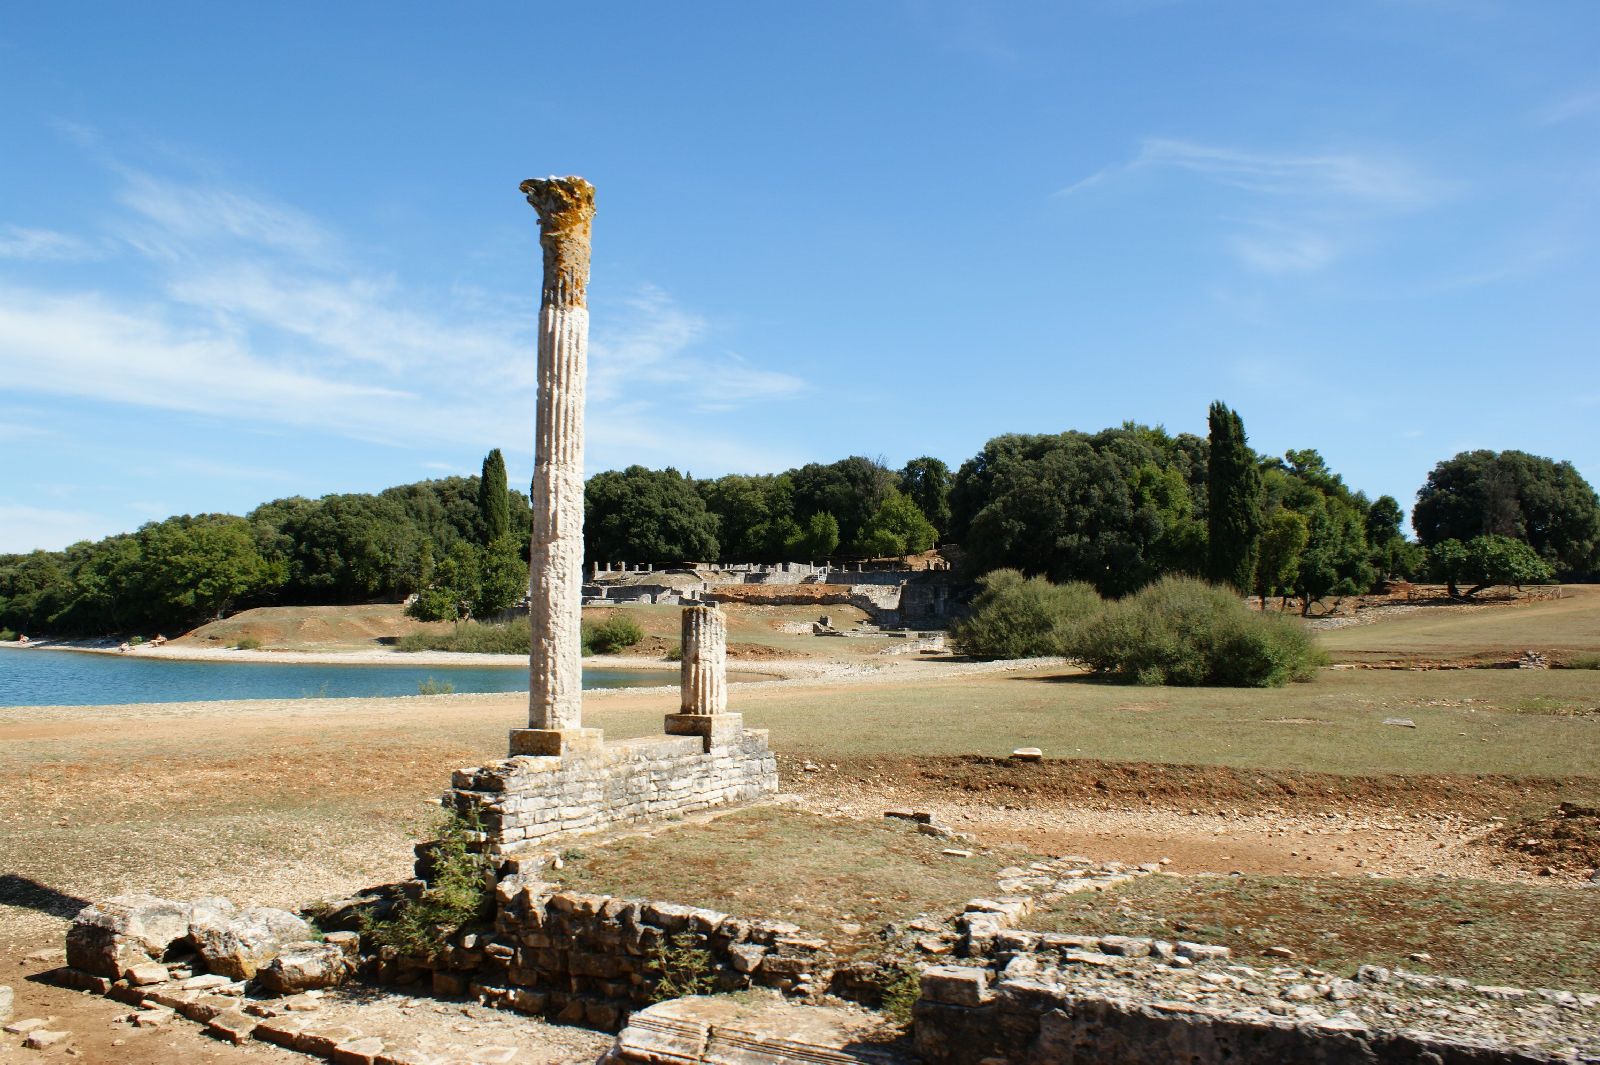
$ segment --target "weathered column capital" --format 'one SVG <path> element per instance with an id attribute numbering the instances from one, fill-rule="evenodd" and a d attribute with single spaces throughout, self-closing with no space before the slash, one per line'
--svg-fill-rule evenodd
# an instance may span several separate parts
<path id="1" fill-rule="evenodd" d="M 552 176 L 544 179 L 528 179 L 521 183 L 520 190 L 538 213 L 544 259 L 544 283 L 541 300 L 550 305 L 580 307 L 586 305 L 586 289 L 590 274 L 590 246 L 592 221 L 595 211 L 595 189 L 587 180 L 574 176 L 562 178 Z"/>

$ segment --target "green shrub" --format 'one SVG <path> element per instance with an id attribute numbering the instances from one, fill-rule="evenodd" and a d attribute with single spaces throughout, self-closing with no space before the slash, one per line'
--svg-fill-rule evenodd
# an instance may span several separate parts
<path id="1" fill-rule="evenodd" d="M 465 924 L 490 917 L 493 904 L 493 869 L 488 857 L 470 850 L 470 844 L 479 827 L 476 821 L 453 813 L 445 817 L 438 829 L 438 837 L 431 847 L 434 872 L 430 883 L 418 898 L 401 902 L 389 916 L 378 920 L 364 913 L 361 918 L 362 930 L 378 944 L 392 946 L 405 955 L 430 958 L 445 948 L 450 937 Z"/>
<path id="2" fill-rule="evenodd" d="M 520 618 L 511 622 L 500 624 L 489 624 L 474 622 L 463 622 L 447 630 L 415 632 L 402 637 L 396 646 L 400 651 L 414 652 L 435 650 L 453 652 L 526 655 L 530 653 L 530 626 L 526 618 Z"/>
<path id="3" fill-rule="evenodd" d="M 1252 612 L 1234 592 L 1190 578 L 1167 577 L 1120 601 L 1108 604 L 1102 611 L 1074 630 L 1066 652 L 1094 671 L 1147 685 L 1274 687 L 1293 681 L 1307 681 L 1327 659 L 1306 629 L 1293 619 Z"/>
<path id="4" fill-rule="evenodd" d="M 456 691 L 454 684 L 447 680 L 439 680 L 431 676 L 418 683 L 418 694 L 424 696 L 452 694 Z"/>
<path id="5" fill-rule="evenodd" d="M 916 969 L 896 966 L 890 969 L 882 990 L 881 1009 L 894 1022 L 903 1026 L 909 1026 L 913 1018 L 913 1009 L 920 995 L 920 975 Z"/>
<path id="6" fill-rule="evenodd" d="M 1102 609 L 1102 600 L 1090 585 L 1080 582 L 1057 586 L 1042 577 L 1025 578 L 1018 570 L 1002 569 L 992 571 L 978 580 L 982 590 L 974 601 L 972 613 L 951 627 L 952 647 L 961 654 L 993 658 L 1023 658 L 1062 655 L 1079 627 Z"/>
<path id="7" fill-rule="evenodd" d="M 1568 660 L 1563 664 L 1562 668 L 1592 670 L 1600 670 L 1600 655 L 1589 654 L 1585 655 L 1577 655 Z"/>
<path id="8" fill-rule="evenodd" d="M 18 638 L 18 633 L 9 628 L 0 627 L 0 642 L 15 642 Z"/>
<path id="9" fill-rule="evenodd" d="M 713 990 L 711 953 L 698 945 L 692 934 L 684 933 L 658 941 L 647 962 L 647 969 L 657 980 L 650 992 L 651 1002 L 660 1002 L 682 997 L 703 994 Z"/>
<path id="10" fill-rule="evenodd" d="M 262 648 L 262 642 L 259 638 L 252 636 L 246 636 L 239 639 L 235 645 L 236 649 L 243 650 L 255 650 Z"/>
<path id="11" fill-rule="evenodd" d="M 600 654 L 613 654 L 639 643 L 645 637 L 642 628 L 630 617 L 615 613 L 606 619 L 593 626 L 584 626 L 583 639 L 585 653 Z"/>
<path id="12" fill-rule="evenodd" d="M 682 648 L 681 643 L 676 643 L 667 649 L 663 657 L 665 661 L 672 662 L 681 662 L 682 658 Z"/>

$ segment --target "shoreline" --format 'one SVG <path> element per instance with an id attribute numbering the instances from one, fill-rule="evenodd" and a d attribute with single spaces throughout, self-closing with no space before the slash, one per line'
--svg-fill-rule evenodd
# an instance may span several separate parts
<path id="1" fill-rule="evenodd" d="M 382 666 L 428 665 L 488 668 L 527 668 L 528 656 L 461 652 L 433 651 L 411 652 L 376 648 L 333 651 L 215 648 L 168 644 L 156 646 L 147 643 L 135 645 L 127 652 L 119 651 L 119 645 L 102 640 L 39 640 L 23 645 L 13 642 L 0 643 L 0 648 L 162 659 L 180 661 L 262 664 L 375 665 Z M 661 659 L 616 655 L 586 657 L 583 663 L 591 668 L 678 671 L 679 664 Z M 757 670 L 737 670 L 741 672 L 761 672 Z"/>

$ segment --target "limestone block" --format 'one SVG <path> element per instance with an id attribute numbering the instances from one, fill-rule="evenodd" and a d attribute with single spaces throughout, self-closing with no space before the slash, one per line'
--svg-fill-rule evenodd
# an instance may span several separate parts
<path id="1" fill-rule="evenodd" d="M 190 938 L 209 971 L 236 980 L 248 980 L 279 953 L 284 943 L 308 939 L 312 933 L 311 927 L 302 919 L 284 910 L 261 907 L 249 909 L 237 915 L 219 920 L 217 911 L 198 913 L 191 925 Z"/>
<path id="2" fill-rule="evenodd" d="M 84 908 L 76 917 L 67 934 L 67 965 L 98 976 L 117 980 L 130 966 L 149 961 L 159 961 L 170 947 L 188 936 L 192 911 L 189 905 L 142 894 L 129 894 L 116 897 Z"/>
<path id="3" fill-rule="evenodd" d="M 169 972 L 165 964 L 157 962 L 145 962 L 128 967 L 123 976 L 130 985 L 137 987 L 167 982 L 170 978 Z"/>
<path id="4" fill-rule="evenodd" d="M 321 942 L 307 941 L 287 944 L 278 955 L 257 974 L 256 982 L 265 990 L 279 995 L 294 994 L 302 991 L 339 986 L 351 972 L 351 962 L 339 945 Z"/>
<path id="5" fill-rule="evenodd" d="M 237 1045 L 242 1045 L 250 1040 L 255 1029 L 259 1023 L 257 1019 L 244 1013 L 242 1009 L 235 1008 L 216 1014 L 206 1024 L 206 1031 L 212 1036 Z"/>
<path id="6" fill-rule="evenodd" d="M 923 971 L 921 977 L 921 997 L 931 1002 L 954 1006 L 976 1007 L 982 1005 L 992 997 L 989 987 L 989 973 L 985 969 L 961 966 L 933 966 Z"/>
<path id="7" fill-rule="evenodd" d="M 513 729 L 510 734 L 510 752 L 513 756 L 566 757 L 598 753 L 603 745 L 603 730 L 592 728 L 568 727 L 564 728 L 539 728 Z"/>

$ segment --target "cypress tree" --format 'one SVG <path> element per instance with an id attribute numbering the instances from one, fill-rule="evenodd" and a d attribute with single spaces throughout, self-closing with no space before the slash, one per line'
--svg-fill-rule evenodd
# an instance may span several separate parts
<path id="1" fill-rule="evenodd" d="M 504 538 L 510 531 L 510 509 L 505 465 L 501 451 L 497 448 L 490 451 L 483 461 L 477 499 L 481 543 L 486 546 Z"/>
<path id="2" fill-rule="evenodd" d="M 1246 595 L 1252 588 L 1259 552 L 1263 523 L 1261 508 L 1261 474 L 1248 443 L 1240 416 L 1219 401 L 1212 404 L 1209 411 L 1210 445 L 1208 468 L 1209 531 L 1208 576 L 1215 582 L 1230 585 Z"/>

